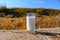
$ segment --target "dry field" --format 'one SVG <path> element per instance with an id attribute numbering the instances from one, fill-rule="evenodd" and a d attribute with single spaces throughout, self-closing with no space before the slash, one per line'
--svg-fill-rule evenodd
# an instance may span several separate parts
<path id="1" fill-rule="evenodd" d="M 30 34 L 26 31 L 28 30 L 0 30 L 0 40 L 60 40 L 60 36 L 51 36 L 38 34 L 34 35 L 35 34 Z M 54 33 L 60 33 L 59 29 L 60 31 L 60 28 L 41 28 L 43 29 L 38 29 L 38 31 L 42 31 L 49 32 L 47 31 Z M 47 30 L 46 31 L 46 29 L 47 29 Z M 51 30 L 50 31 L 50 29 L 51 29 Z"/>
<path id="2" fill-rule="evenodd" d="M 9 30 L 11 30 L 14 29 L 12 30 L 17 29 L 25 29 L 26 27 L 26 23 L 25 18 L 0 18 L 0 29 Z"/>
<path id="3" fill-rule="evenodd" d="M 0 18 L 0 30 L 4 29 L 5 30 L 13 30 L 18 29 L 18 30 L 22 29 L 26 29 L 26 18 L 25 17 L 22 17 L 18 18 Z M 38 27 L 43 28 L 49 28 L 60 27 L 60 15 L 58 16 L 51 16 L 53 17 L 49 16 L 43 16 L 40 18 L 36 18 L 36 28 L 40 28 Z"/>

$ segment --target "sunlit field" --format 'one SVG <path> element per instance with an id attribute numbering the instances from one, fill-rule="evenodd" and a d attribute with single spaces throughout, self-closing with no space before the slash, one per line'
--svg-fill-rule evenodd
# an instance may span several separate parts
<path id="1" fill-rule="evenodd" d="M 17 18 L 0 18 L 0 29 L 9 30 L 10 30 L 13 29 L 11 30 L 18 29 L 26 29 L 26 17 L 21 17 Z M 56 15 L 58 16 L 47 16 L 37 17 L 36 20 L 36 28 L 55 28 L 60 26 L 60 15 Z"/>

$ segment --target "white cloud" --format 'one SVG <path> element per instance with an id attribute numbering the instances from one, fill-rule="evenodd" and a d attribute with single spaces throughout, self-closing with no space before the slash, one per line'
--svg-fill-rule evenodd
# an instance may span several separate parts
<path id="1" fill-rule="evenodd" d="M 44 1 L 37 1 L 34 3 L 39 4 L 44 4 Z"/>

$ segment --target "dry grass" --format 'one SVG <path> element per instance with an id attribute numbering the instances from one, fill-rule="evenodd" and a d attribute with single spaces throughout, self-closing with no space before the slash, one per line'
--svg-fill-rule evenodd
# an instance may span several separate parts
<path id="1" fill-rule="evenodd" d="M 42 16 L 41 18 L 37 18 L 36 21 L 36 25 L 39 29 L 39 27 L 44 28 L 49 28 L 60 27 L 60 15 L 56 15 L 58 16 Z"/>
<path id="2" fill-rule="evenodd" d="M 0 18 L 0 29 L 2 29 L 6 30 L 7 28 L 7 30 L 18 29 L 26 29 L 26 18 L 24 17 L 20 17 L 22 18 Z M 60 15 L 56 16 L 43 16 L 40 18 L 36 18 L 36 28 L 40 28 L 38 27 L 45 28 L 53 28 L 51 27 L 55 28 L 53 27 L 59 27 L 60 25 L 60 17 L 59 19 Z"/>
<path id="3" fill-rule="evenodd" d="M 25 18 L 0 18 L 0 29 L 25 29 L 26 27 L 26 23 Z"/>

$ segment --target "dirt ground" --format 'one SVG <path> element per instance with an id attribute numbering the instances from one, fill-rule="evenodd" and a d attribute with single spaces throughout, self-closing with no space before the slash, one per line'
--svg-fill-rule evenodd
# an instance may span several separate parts
<path id="1" fill-rule="evenodd" d="M 38 34 L 37 35 L 31 34 L 28 33 L 27 30 L 0 30 L 0 40 L 60 40 L 60 36 L 50 36 Z M 42 31 L 55 33 L 60 33 L 60 28 L 41 28 L 43 29 L 38 29 L 38 31 Z"/>

